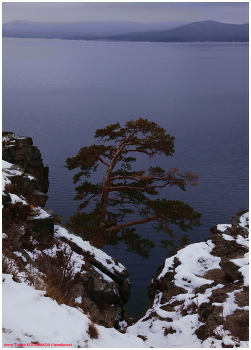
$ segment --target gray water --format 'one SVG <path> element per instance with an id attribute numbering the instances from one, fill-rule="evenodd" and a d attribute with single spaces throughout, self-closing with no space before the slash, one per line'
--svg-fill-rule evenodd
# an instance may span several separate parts
<path id="1" fill-rule="evenodd" d="M 234 43 L 124 43 L 3 38 L 3 130 L 12 131 L 20 135 L 32 137 L 36 146 L 40 148 L 45 164 L 50 166 L 50 186 L 47 206 L 63 217 L 68 217 L 76 211 L 77 205 L 73 200 L 74 195 L 73 174 L 64 167 L 65 159 L 75 155 L 80 147 L 95 143 L 93 136 L 96 129 L 118 121 L 122 124 L 131 119 L 145 118 L 156 122 L 175 138 L 175 153 L 173 158 L 158 157 L 154 162 L 167 169 L 177 167 L 182 171 L 191 171 L 200 175 L 199 186 L 188 188 L 186 192 L 173 188 L 164 190 L 162 194 L 169 199 L 183 200 L 202 214 L 202 225 L 189 233 L 192 242 L 202 241 L 210 235 L 209 228 L 218 223 L 229 223 L 233 214 L 248 208 L 248 44 Z M 156 245 L 152 255 L 147 261 L 131 253 L 127 253 L 125 247 L 114 248 L 105 246 L 106 251 L 115 257 L 129 269 L 133 287 L 130 301 L 126 306 L 127 311 L 135 317 L 141 316 L 148 306 L 147 285 L 168 253 L 160 248 L 160 240 L 165 238 L 154 233 L 150 225 L 145 224 L 137 231 L 146 237 L 153 239 Z M 146 167 L 146 159 L 140 158 L 137 167 Z M 94 181 L 103 177 L 101 173 L 94 175 Z"/>

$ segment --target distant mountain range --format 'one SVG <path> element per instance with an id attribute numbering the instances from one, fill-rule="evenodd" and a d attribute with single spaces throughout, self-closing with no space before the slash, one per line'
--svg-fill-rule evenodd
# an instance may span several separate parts
<path id="1" fill-rule="evenodd" d="M 145 33 L 136 33 L 124 35 L 117 35 L 109 38 L 112 40 L 118 40 L 122 41 L 126 40 L 131 41 L 141 41 L 164 42 L 203 42 L 207 41 L 216 42 L 234 42 L 232 41 L 247 42 L 249 39 L 249 25 L 247 24 L 238 25 L 234 24 L 227 24 L 214 21 L 204 21 L 200 22 L 194 22 L 184 25 L 178 27 L 173 29 L 162 31 L 151 32 Z"/>
<path id="2" fill-rule="evenodd" d="M 123 41 L 135 41 L 139 42 L 143 41 L 160 42 L 203 42 L 207 41 L 216 42 L 249 42 L 249 24 L 228 24 L 209 20 L 207 21 L 187 23 L 189 22 L 171 22 L 149 23 L 121 22 L 94 22 L 72 23 L 43 23 L 24 21 L 17 21 L 6 23 L 2 25 L 2 37 L 28 38 L 62 39 L 81 40 L 100 40 Z"/>
<path id="3" fill-rule="evenodd" d="M 54 38 L 67 39 L 73 39 L 92 40 L 117 35 L 139 32 L 141 33 L 168 30 L 188 23 L 190 22 L 179 22 L 175 21 L 171 22 L 142 23 L 130 22 L 91 22 L 69 23 L 52 23 L 24 21 L 14 21 L 2 25 L 2 36 L 5 37 L 28 38 L 45 38 L 50 39 Z"/>

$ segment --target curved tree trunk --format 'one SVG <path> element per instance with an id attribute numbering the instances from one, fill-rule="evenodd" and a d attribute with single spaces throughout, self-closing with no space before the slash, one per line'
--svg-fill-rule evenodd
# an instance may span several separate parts
<path id="1" fill-rule="evenodd" d="M 100 201 L 100 210 L 99 214 L 102 221 L 103 219 L 104 221 L 107 210 L 106 210 L 108 202 L 108 200 L 111 184 L 111 174 L 118 161 L 118 159 L 127 144 L 129 140 L 134 134 L 138 132 L 138 128 L 132 132 L 132 133 L 122 140 L 118 147 L 116 152 L 108 167 L 104 178 Z"/>

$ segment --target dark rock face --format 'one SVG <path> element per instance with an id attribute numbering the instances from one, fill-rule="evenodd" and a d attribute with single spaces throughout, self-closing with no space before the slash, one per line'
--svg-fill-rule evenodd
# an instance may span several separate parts
<path id="1" fill-rule="evenodd" d="M 157 272 L 157 273 L 149 284 L 148 289 L 148 294 L 151 302 L 153 303 L 156 295 L 156 291 L 165 291 L 162 296 L 161 301 L 163 304 L 170 300 L 173 296 L 181 294 L 186 293 L 186 292 L 183 288 L 176 286 L 174 281 L 175 273 L 175 268 L 180 265 L 179 261 L 175 256 L 174 261 L 174 262 L 172 266 L 172 269 L 167 272 L 163 278 L 159 279 L 157 278 L 160 274 L 164 268 L 164 264 L 161 265 Z"/>
<path id="2" fill-rule="evenodd" d="M 30 205 L 35 206 L 44 207 L 48 198 L 46 194 L 39 191 L 40 186 L 36 178 L 29 174 L 25 173 L 23 169 L 16 165 L 13 165 L 9 170 L 4 173 L 8 177 L 12 184 L 9 190 L 16 194 L 21 195 L 28 201 Z M 3 201 L 7 201 L 5 194 L 7 193 L 3 193 Z M 9 186 L 5 189 L 8 190 Z"/>
<path id="3" fill-rule="evenodd" d="M 22 137 L 10 132 L 3 132 L 2 149 L 2 159 L 13 164 L 12 170 L 17 170 L 17 175 L 13 174 L 10 174 L 9 178 L 12 184 L 16 186 L 16 191 L 25 198 L 26 198 L 30 205 L 44 207 L 48 198 L 46 194 L 48 192 L 49 184 L 48 176 L 49 174 L 49 169 L 43 163 L 39 149 L 35 146 L 33 146 L 33 140 L 29 137 Z M 3 200 L 6 201 L 7 199 L 5 195 L 3 195 Z"/>
<path id="4" fill-rule="evenodd" d="M 41 153 L 37 147 L 33 145 L 33 141 L 32 138 L 19 136 L 11 132 L 3 132 L 2 149 L 2 158 L 6 161 L 19 166 L 27 173 L 35 177 L 37 182 L 37 190 L 43 193 L 47 193 L 49 186 L 49 179 L 48 181 L 49 170 L 48 166 L 45 166 L 41 157 Z"/>
<path id="5" fill-rule="evenodd" d="M 27 231 L 31 234 L 35 234 L 40 241 L 42 240 L 46 240 L 48 235 L 53 235 L 54 231 L 54 220 L 52 216 L 50 215 L 47 217 L 37 218 L 30 214 L 27 218 Z"/>

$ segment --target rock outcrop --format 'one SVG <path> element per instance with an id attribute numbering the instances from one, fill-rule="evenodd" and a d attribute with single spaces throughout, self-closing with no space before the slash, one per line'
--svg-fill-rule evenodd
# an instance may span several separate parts
<path id="1" fill-rule="evenodd" d="M 44 193 L 48 193 L 49 183 L 48 177 L 49 173 L 49 168 L 43 164 L 43 159 L 42 159 L 40 150 L 35 146 L 33 145 L 33 141 L 31 137 L 26 137 L 15 135 L 14 133 L 10 132 L 3 131 L 2 146 L 2 159 L 8 162 L 19 166 L 23 170 L 24 174 L 26 173 L 30 175 L 34 178 L 34 183 L 29 183 L 21 185 L 27 187 L 22 189 L 32 193 L 31 191 L 38 191 Z M 19 179 L 16 179 L 16 181 L 21 181 L 19 175 Z M 33 187 L 37 189 L 31 188 Z"/>
<path id="2" fill-rule="evenodd" d="M 119 322 L 130 318 L 125 314 L 123 306 L 128 301 L 130 294 L 130 283 L 127 269 L 115 259 L 69 232 L 59 224 L 57 217 L 50 211 L 44 208 L 47 197 L 42 191 L 46 192 L 48 188 L 48 169 L 42 164 L 41 154 L 30 138 L 20 137 L 11 133 L 4 133 L 3 164 L 3 240 L 2 248 L 3 254 L 3 272 L 11 274 L 16 281 L 24 281 L 38 289 L 46 291 L 46 295 L 59 303 L 74 306 L 90 317 L 91 321 L 106 327 L 117 327 Z"/>
<path id="3" fill-rule="evenodd" d="M 219 224 L 211 229 L 212 234 L 205 242 L 192 244 L 180 249 L 176 255 L 165 260 L 152 280 L 149 285 L 149 296 L 152 304 L 145 316 L 134 325 L 126 330 L 131 334 L 138 334 L 149 347 L 177 347 L 181 348 L 188 347 L 248 347 L 249 322 L 249 311 L 248 302 L 249 292 L 248 269 L 248 244 L 249 212 L 243 211 L 235 215 L 232 220 L 232 224 Z"/>

